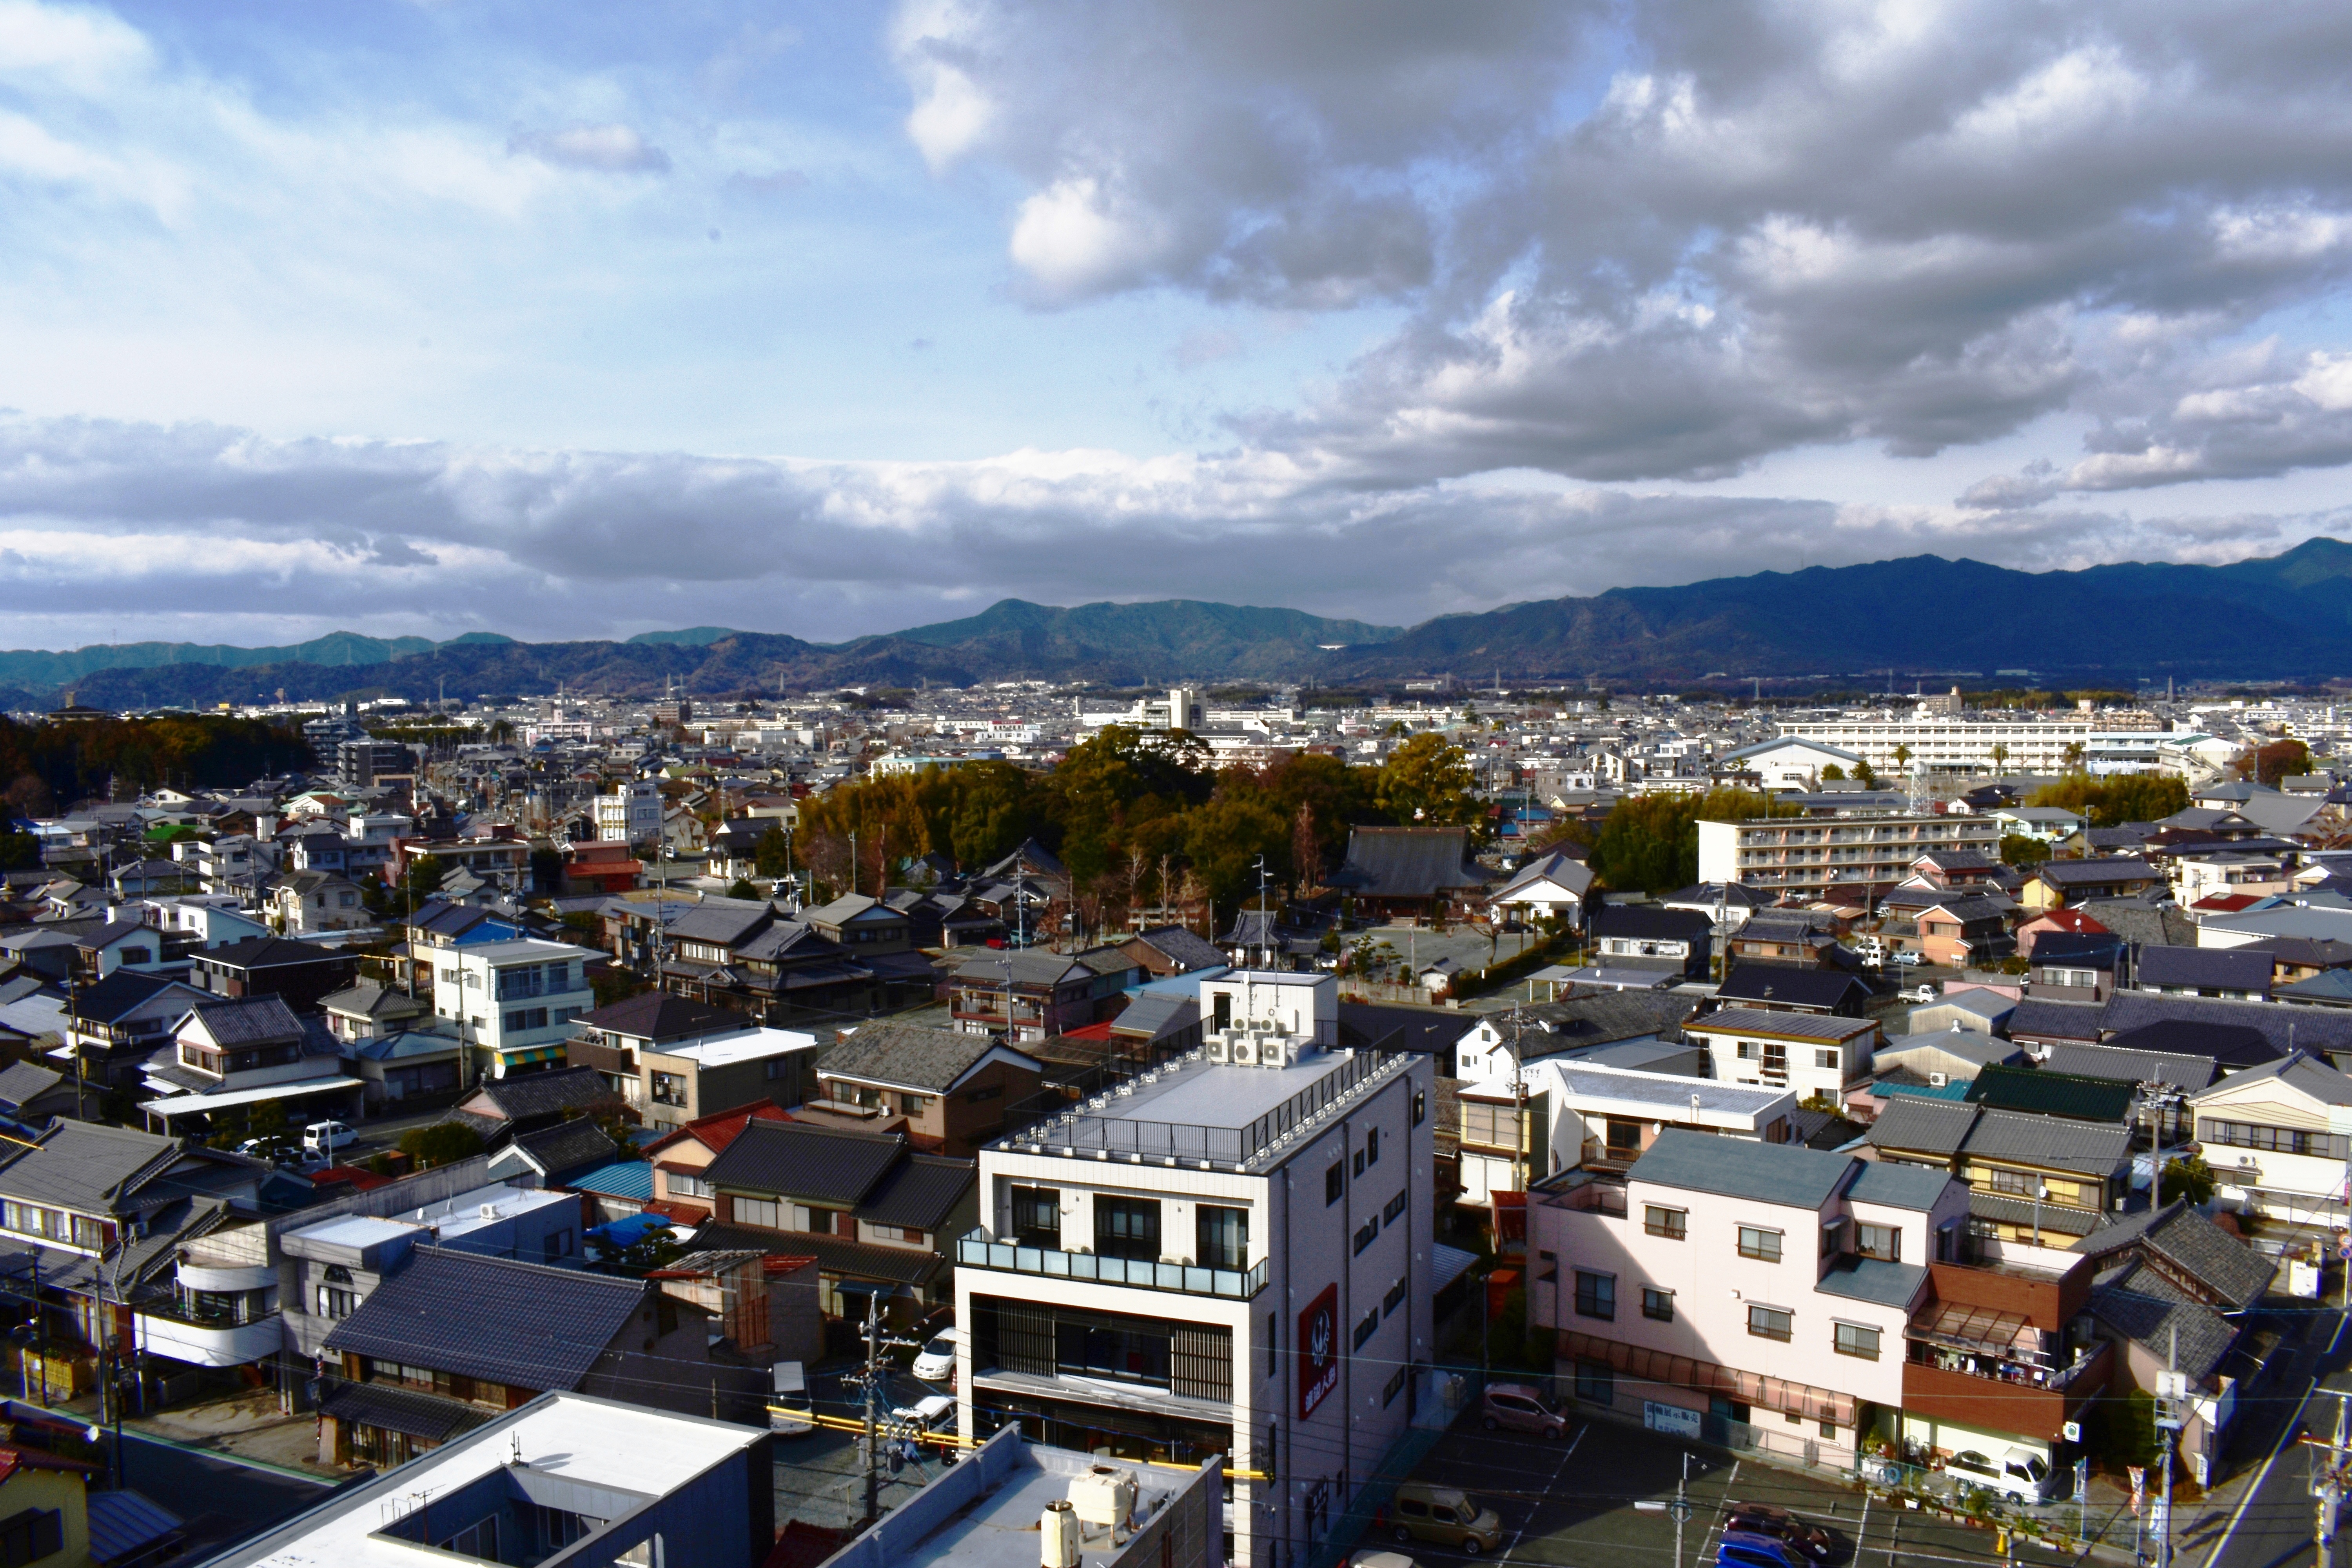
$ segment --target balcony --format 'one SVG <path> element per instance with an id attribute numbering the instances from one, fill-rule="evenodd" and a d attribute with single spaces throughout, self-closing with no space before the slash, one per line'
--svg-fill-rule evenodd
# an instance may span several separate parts
<path id="1" fill-rule="evenodd" d="M 1902 1401 L 1906 1413 L 2042 1440 L 2055 1436 L 2107 1384 L 2112 1363 L 2111 1346 L 2099 1341 L 2071 1364 L 2061 1369 L 2032 1361 L 1964 1354 L 1915 1342 L 1903 1369 Z"/>
<path id="2" fill-rule="evenodd" d="M 277 1269 L 267 1262 L 256 1264 L 215 1258 L 205 1258 L 191 1253 L 182 1258 L 175 1273 L 179 1285 L 191 1291 L 227 1293 L 266 1289 L 277 1285 Z"/>
<path id="3" fill-rule="evenodd" d="M 956 1242 L 956 1261 L 961 1266 L 1199 1295 L 1246 1300 L 1254 1298 L 1266 1284 L 1268 1270 L 1265 1259 L 1244 1271 L 1070 1252 L 994 1240 L 982 1229 L 976 1229 Z"/>
<path id="4" fill-rule="evenodd" d="M 240 1323 L 226 1314 L 201 1314 L 174 1306 L 160 1305 L 136 1313 L 139 1349 L 202 1366 L 223 1367 L 244 1365 L 273 1354 L 282 1347 L 285 1338 L 281 1318 L 276 1311 Z"/>
<path id="5" fill-rule="evenodd" d="M 1639 1159 L 1643 1152 L 1639 1145 L 1624 1146 L 1608 1144 L 1600 1139 L 1583 1139 L 1579 1163 L 1585 1169 L 1601 1173 L 1622 1173 Z"/>

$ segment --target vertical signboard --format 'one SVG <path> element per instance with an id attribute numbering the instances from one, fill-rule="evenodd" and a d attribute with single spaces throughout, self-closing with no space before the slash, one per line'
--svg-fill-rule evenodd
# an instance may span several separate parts
<path id="1" fill-rule="evenodd" d="M 1298 1419 L 1307 1419 L 1336 1386 L 1339 1378 L 1340 1327 L 1338 1317 L 1338 1291 L 1336 1283 L 1327 1287 L 1300 1314 L 1297 1326 Z"/>

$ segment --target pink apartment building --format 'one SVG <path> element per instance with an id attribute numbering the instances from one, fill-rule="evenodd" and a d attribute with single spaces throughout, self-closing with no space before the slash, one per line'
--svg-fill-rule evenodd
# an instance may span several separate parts
<path id="1" fill-rule="evenodd" d="M 1790 1459 L 1845 1468 L 1874 1436 L 1917 1462 L 1971 1450 L 1997 1457 L 2018 1447 L 2056 1464 L 2063 1428 L 2106 1382 L 2108 1350 L 2082 1326 L 2091 1275 L 2088 1258 L 2011 1247 L 2008 1261 L 1989 1260 L 1986 1243 L 1969 1235 L 1969 1189 L 1944 1171 L 1669 1129 L 1620 1177 L 1571 1173 L 1529 1194 L 1530 1319 L 1557 1334 L 1559 1373 L 1583 1405 L 1662 1431 Z"/>

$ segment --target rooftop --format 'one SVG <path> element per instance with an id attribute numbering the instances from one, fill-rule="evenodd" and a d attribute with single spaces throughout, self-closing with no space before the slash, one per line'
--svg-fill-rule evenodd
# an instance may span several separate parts
<path id="1" fill-rule="evenodd" d="M 518 1447 L 529 1472 L 621 1494 L 634 1513 L 638 1503 L 680 1489 L 721 1462 L 767 1439 L 760 1429 L 677 1415 L 579 1394 L 555 1394 L 536 1400 L 378 1476 L 341 1489 L 319 1505 L 209 1561 L 226 1568 L 310 1568 L 331 1563 L 341 1568 L 408 1568 L 434 1553 L 383 1531 L 404 1500 L 418 1495 L 445 1496 L 508 1468 Z"/>
<path id="2" fill-rule="evenodd" d="M 1787 1145 L 1764 1144 L 1671 1128 L 1664 1130 L 1629 1171 L 1630 1180 L 1789 1206 L 1819 1210 L 1856 1163 L 1853 1156 Z"/>
<path id="3" fill-rule="evenodd" d="M 669 1045 L 652 1043 L 644 1047 L 646 1054 L 690 1059 L 706 1068 L 716 1068 L 814 1048 L 819 1043 L 815 1036 L 802 1031 L 761 1027 L 729 1035 Z"/>

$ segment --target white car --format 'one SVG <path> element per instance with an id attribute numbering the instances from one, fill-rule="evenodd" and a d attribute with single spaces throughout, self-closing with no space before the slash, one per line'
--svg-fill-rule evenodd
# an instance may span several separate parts
<path id="1" fill-rule="evenodd" d="M 1890 961 L 1899 967 L 1916 967 L 1924 962 L 1923 955 L 1918 952 L 1910 951 L 1899 951 L 1893 953 Z"/>
<path id="2" fill-rule="evenodd" d="M 954 1375 L 961 1331 L 950 1326 L 923 1345 L 912 1366 L 912 1373 L 918 1379 L 927 1383 L 950 1382 Z"/>
<path id="3" fill-rule="evenodd" d="M 2012 1447 L 1998 1460 L 1974 1450 L 1958 1452 L 1946 1462 L 1946 1472 L 1959 1487 L 1993 1492 L 2024 1504 L 2047 1502 L 2053 1494 L 2056 1474 L 2044 1458 L 2030 1450 Z"/>
<path id="4" fill-rule="evenodd" d="M 806 1385 L 803 1362 L 792 1361 L 772 1363 L 772 1389 L 770 1405 L 771 1430 L 787 1436 L 802 1435 L 814 1430 L 813 1409 Z"/>
<path id="5" fill-rule="evenodd" d="M 339 1121 L 325 1121 L 306 1125 L 302 1137 L 302 1147 L 306 1152 L 331 1154 L 355 1142 L 358 1135 L 354 1130 Z"/>
<path id="6" fill-rule="evenodd" d="M 945 1395 L 929 1395 L 918 1401 L 911 1406 L 896 1407 L 890 1412 L 893 1420 L 912 1425 L 919 1432 L 930 1432 L 955 1421 L 956 1403 Z"/>
<path id="7" fill-rule="evenodd" d="M 1926 1005 L 1937 1000 L 1940 994 L 1933 985 L 1924 983 L 1904 990 L 1898 994 L 1902 1000 L 1916 1005 Z"/>

